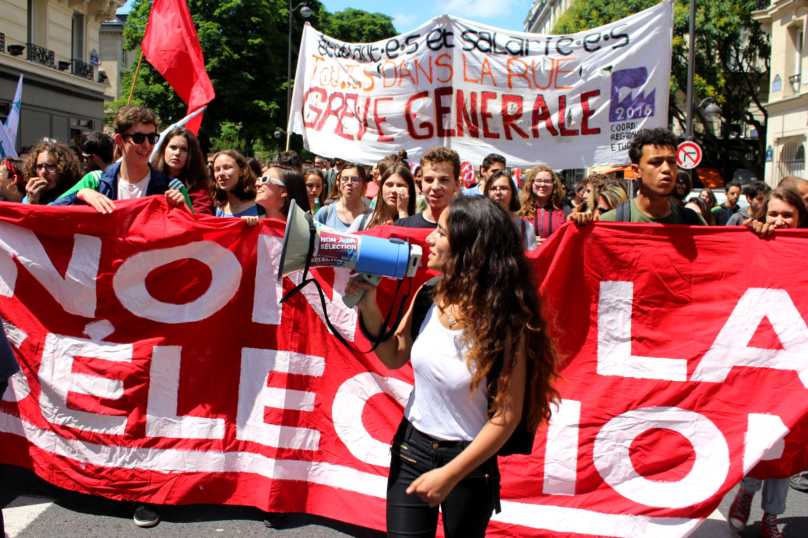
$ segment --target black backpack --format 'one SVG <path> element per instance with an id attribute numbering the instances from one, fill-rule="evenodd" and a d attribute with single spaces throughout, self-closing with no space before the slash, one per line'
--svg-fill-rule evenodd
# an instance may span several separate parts
<path id="1" fill-rule="evenodd" d="M 703 225 L 697 213 L 691 209 L 682 207 L 675 204 L 671 204 L 674 211 L 678 211 L 683 219 L 685 225 Z M 631 210 L 630 201 L 626 201 L 616 206 L 616 217 L 615 222 L 631 222 Z"/>
<path id="2" fill-rule="evenodd" d="M 522 420 L 510 437 L 497 453 L 498 456 L 507 456 L 517 454 L 532 454 L 535 434 L 528 431 L 526 424 L 526 416 L 523 412 Z M 414 342 L 419 335 L 421 326 L 433 301 L 434 284 L 430 282 L 421 288 L 414 300 L 412 315 L 411 336 Z M 496 390 L 496 381 L 504 366 L 504 353 L 495 361 L 487 375 L 487 380 L 489 388 L 488 408 L 492 407 Z"/>

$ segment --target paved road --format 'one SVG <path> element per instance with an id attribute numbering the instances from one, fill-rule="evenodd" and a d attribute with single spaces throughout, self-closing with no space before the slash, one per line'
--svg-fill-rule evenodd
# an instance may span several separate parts
<path id="1" fill-rule="evenodd" d="M 6 529 L 10 538 L 185 538 L 189 537 L 214 538 L 236 537 L 240 538 L 269 537 L 286 538 L 301 537 L 324 538 L 384 538 L 384 533 L 309 515 L 291 515 L 287 527 L 281 530 L 267 528 L 262 524 L 263 513 L 255 508 L 211 505 L 200 505 L 160 508 L 161 523 L 152 529 L 138 529 L 132 522 L 132 505 L 72 492 L 55 487 L 38 478 L 31 472 L 20 468 L 0 465 L 0 501 L 6 520 Z M 784 538 L 808 538 L 808 495 L 790 489 L 786 514 L 780 518 Z M 694 536 L 698 538 L 727 538 L 737 536 L 729 531 L 723 521 L 713 519 L 704 524 Z M 757 537 L 757 530 L 762 514 L 757 493 L 754 503 L 750 526 L 740 534 L 741 538 Z M 725 517 L 734 496 L 734 491 L 721 503 L 720 512 Z"/>

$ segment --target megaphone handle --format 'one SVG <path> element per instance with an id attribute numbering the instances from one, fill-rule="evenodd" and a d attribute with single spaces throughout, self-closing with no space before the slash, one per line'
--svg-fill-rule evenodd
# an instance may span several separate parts
<path id="1" fill-rule="evenodd" d="M 342 296 L 343 303 L 349 308 L 353 308 L 363 296 L 366 290 L 360 289 L 356 295 L 352 296 Z M 380 283 L 382 276 L 375 275 L 364 273 L 360 273 L 352 278 L 355 280 L 363 279 L 372 285 L 376 286 Z"/>

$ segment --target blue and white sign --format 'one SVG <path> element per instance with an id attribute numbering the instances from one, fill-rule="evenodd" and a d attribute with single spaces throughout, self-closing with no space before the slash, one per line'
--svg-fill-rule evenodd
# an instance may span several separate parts
<path id="1" fill-rule="evenodd" d="M 767 147 L 765 161 L 768 162 L 773 162 L 773 149 L 771 145 Z"/>
<path id="2" fill-rule="evenodd" d="M 782 80 L 779 74 L 775 76 L 775 77 L 772 84 L 772 92 L 777 92 L 781 91 L 782 87 Z"/>
<path id="3" fill-rule="evenodd" d="M 98 67 L 99 65 L 99 60 L 97 52 L 95 49 L 92 49 L 90 53 L 90 62 L 92 66 Z"/>

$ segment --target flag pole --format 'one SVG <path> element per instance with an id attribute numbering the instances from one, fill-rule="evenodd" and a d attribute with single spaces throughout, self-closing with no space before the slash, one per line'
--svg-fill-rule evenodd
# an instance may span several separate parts
<path id="1" fill-rule="evenodd" d="M 134 76 L 130 90 L 129 96 L 127 102 L 127 107 L 131 102 L 135 85 L 139 72 L 143 55 L 143 51 L 141 46 L 139 58 Z"/>

